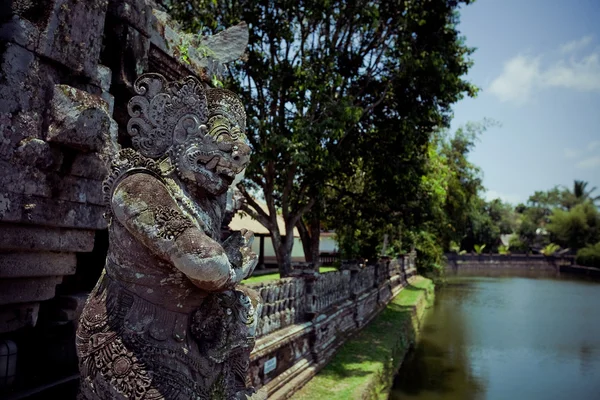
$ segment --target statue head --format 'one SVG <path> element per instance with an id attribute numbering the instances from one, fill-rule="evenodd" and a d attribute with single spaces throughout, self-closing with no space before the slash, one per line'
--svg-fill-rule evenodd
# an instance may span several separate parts
<path id="1" fill-rule="evenodd" d="M 204 84 L 192 76 L 179 81 L 169 82 L 160 74 L 143 74 L 136 82 L 134 86 L 137 95 L 130 100 L 128 108 L 131 118 L 128 124 L 128 131 L 132 138 L 132 146 L 144 156 L 160 161 L 167 161 L 175 168 L 180 179 L 188 185 L 194 185 L 213 195 L 219 195 L 225 193 L 235 179 L 245 168 L 249 162 L 250 148 L 246 143 L 245 126 L 246 115 L 242 103 L 234 93 L 225 89 L 205 88 Z"/>

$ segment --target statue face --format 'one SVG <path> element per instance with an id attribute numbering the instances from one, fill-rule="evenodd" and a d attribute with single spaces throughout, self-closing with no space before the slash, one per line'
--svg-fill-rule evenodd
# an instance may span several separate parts
<path id="1" fill-rule="evenodd" d="M 218 115 L 209 119 L 208 126 L 208 131 L 201 139 L 195 138 L 181 147 L 185 150 L 179 152 L 177 156 L 177 165 L 180 176 L 185 180 L 201 187 L 213 195 L 218 195 L 224 193 L 232 183 L 237 175 L 243 171 L 248 164 L 251 150 L 245 141 L 245 136 L 239 127 L 224 116 Z"/>

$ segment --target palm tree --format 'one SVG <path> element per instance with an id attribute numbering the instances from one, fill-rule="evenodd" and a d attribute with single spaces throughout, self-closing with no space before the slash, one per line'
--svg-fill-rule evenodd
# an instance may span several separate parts
<path id="1" fill-rule="evenodd" d="M 576 204 L 580 204 L 586 202 L 584 201 L 590 200 L 595 203 L 600 200 L 600 196 L 592 197 L 592 193 L 598 188 L 594 187 L 589 190 L 586 190 L 588 182 L 584 181 L 574 180 L 573 191 L 572 193 L 575 198 Z"/>

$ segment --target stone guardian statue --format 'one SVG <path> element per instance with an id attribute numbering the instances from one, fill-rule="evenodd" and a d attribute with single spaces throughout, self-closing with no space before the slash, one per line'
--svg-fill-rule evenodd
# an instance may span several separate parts
<path id="1" fill-rule="evenodd" d="M 254 332 L 261 307 L 258 294 L 247 289 L 235 289 L 238 283 L 252 273 L 258 259 L 251 249 L 253 234 L 248 231 L 235 232 L 222 242 L 221 225 L 226 211 L 227 192 L 235 178 L 249 163 L 250 149 L 245 140 L 245 112 L 239 98 L 230 91 L 208 87 L 192 76 L 172 83 L 159 74 L 145 74 L 138 78 L 134 88 L 137 94 L 128 103 L 130 118 L 127 128 L 133 147 L 121 150 L 112 162 L 110 174 L 103 186 L 108 209 L 109 227 L 109 248 L 104 271 L 88 300 L 79 322 L 76 342 L 81 375 L 80 399 L 99 399 L 245 399 L 253 396 L 253 389 L 246 386 L 249 355 L 254 345 Z"/>

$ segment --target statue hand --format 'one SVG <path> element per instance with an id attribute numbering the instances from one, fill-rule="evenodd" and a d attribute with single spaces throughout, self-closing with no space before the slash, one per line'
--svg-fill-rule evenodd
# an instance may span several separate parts
<path id="1" fill-rule="evenodd" d="M 239 250 L 242 255 L 242 263 L 241 267 L 243 272 L 242 273 L 243 279 L 244 279 L 251 275 L 258 262 L 258 258 L 256 254 L 252 251 L 252 246 L 254 239 L 254 233 L 246 229 L 242 229 L 240 232 L 243 240 L 243 244 Z"/>
<path id="2" fill-rule="evenodd" d="M 244 279 L 252 273 L 258 262 L 258 257 L 252 250 L 252 245 L 254 238 L 254 233 L 243 228 L 242 230 L 233 232 L 223 243 L 223 248 L 234 268 L 240 270 L 240 279 Z"/>

